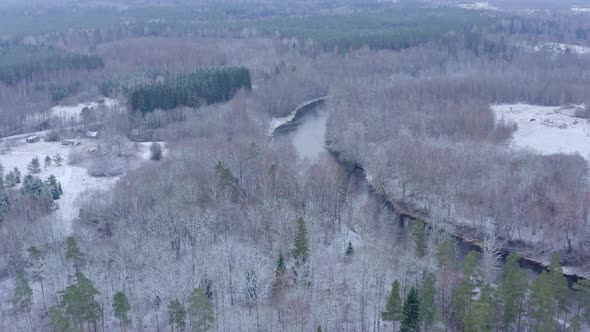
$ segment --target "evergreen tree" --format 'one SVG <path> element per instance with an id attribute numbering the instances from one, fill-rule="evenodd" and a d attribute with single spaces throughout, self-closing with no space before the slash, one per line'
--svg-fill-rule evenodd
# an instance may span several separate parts
<path id="1" fill-rule="evenodd" d="M 41 171 L 39 158 L 38 157 L 34 157 L 31 161 L 27 167 L 30 173 L 35 174 L 40 173 Z"/>
<path id="2" fill-rule="evenodd" d="M 499 299 L 501 310 L 502 323 L 504 330 L 509 330 L 515 324 L 517 324 L 517 330 L 520 330 L 520 325 L 521 317 L 524 311 L 526 295 L 528 287 L 527 275 L 525 271 L 521 269 L 518 262 L 519 258 L 517 254 L 511 253 L 507 258 L 501 274 L 500 282 L 498 290 Z"/>
<path id="3" fill-rule="evenodd" d="M 130 305 L 126 296 L 123 292 L 117 292 L 113 297 L 113 303 L 112 305 L 114 313 L 115 318 L 119 320 L 121 324 L 121 329 L 123 332 L 126 331 L 127 327 L 131 322 L 129 315 Z"/>
<path id="4" fill-rule="evenodd" d="M 349 241 L 345 251 L 345 256 L 347 257 L 351 257 L 353 254 L 353 247 L 351 242 Z"/>
<path id="5" fill-rule="evenodd" d="M 283 297 L 285 289 L 289 286 L 288 278 L 288 274 L 285 263 L 283 254 L 279 252 L 279 256 L 277 262 L 277 266 L 275 271 L 275 275 L 272 286 L 272 290 L 271 294 L 274 304 L 278 304 Z"/>
<path id="6" fill-rule="evenodd" d="M 61 164 L 63 161 L 63 157 L 58 153 L 59 154 L 55 154 L 52 158 L 53 158 L 53 162 L 54 162 L 56 166 L 61 166 Z"/>
<path id="7" fill-rule="evenodd" d="M 416 220 L 412 225 L 412 238 L 414 242 L 417 257 L 423 257 L 426 255 L 427 247 L 427 232 L 425 223 L 421 220 Z"/>
<path id="8" fill-rule="evenodd" d="M 51 157 L 47 155 L 44 160 L 44 167 L 46 168 L 50 167 L 52 163 L 52 159 Z"/>
<path id="9" fill-rule="evenodd" d="M 392 287 L 385 309 L 381 314 L 382 319 L 386 321 L 392 321 L 393 330 L 395 331 L 395 322 L 401 320 L 402 308 L 402 302 L 400 294 L 400 283 L 396 280 L 392 283 Z"/>
<path id="10" fill-rule="evenodd" d="M 429 272 L 423 280 L 421 289 L 420 294 L 421 312 L 421 320 L 424 324 L 426 330 L 429 330 L 430 326 L 434 323 L 436 316 L 436 308 L 435 304 L 436 292 L 436 278 L 433 272 Z"/>
<path id="11" fill-rule="evenodd" d="M 473 298 L 475 295 L 475 290 L 479 283 L 478 269 L 480 254 L 475 251 L 471 251 L 465 258 L 463 262 L 463 276 L 459 286 L 455 291 L 452 301 L 454 315 L 457 323 L 462 324 L 464 323 L 464 319 L 468 316 L 471 309 Z"/>
<path id="12" fill-rule="evenodd" d="M 76 275 L 80 272 L 85 263 L 85 255 L 78 246 L 76 241 L 74 237 L 71 236 L 67 238 L 67 248 L 65 256 L 68 260 L 72 262 L 76 273 Z"/>
<path id="13" fill-rule="evenodd" d="M 13 170 L 15 175 L 16 184 L 20 184 L 21 182 L 21 173 L 19 169 L 15 167 Z"/>
<path id="14" fill-rule="evenodd" d="M 309 243 L 307 230 L 305 222 L 303 218 L 299 218 L 297 222 L 297 227 L 294 242 L 294 250 L 293 254 L 295 262 L 296 267 L 298 267 L 308 263 L 309 257 Z"/>
<path id="15" fill-rule="evenodd" d="M 64 312 L 60 307 L 50 306 L 48 310 L 49 317 L 50 319 L 50 323 L 53 328 L 53 332 L 71 332 L 78 331 L 74 327 L 71 320 Z"/>
<path id="16" fill-rule="evenodd" d="M 469 332 L 491 332 L 496 330 L 494 303 L 494 290 L 489 284 L 485 284 L 480 290 L 479 299 L 473 303 L 473 307 L 467 314 L 465 318 L 464 331 Z"/>
<path id="17" fill-rule="evenodd" d="M 13 298 L 13 303 L 16 309 L 22 313 L 26 313 L 29 317 L 32 304 L 32 297 L 33 293 L 30 287 L 27 279 L 23 271 L 19 271 L 16 276 L 15 282 L 15 286 Z"/>
<path id="18" fill-rule="evenodd" d="M 33 282 L 39 282 L 41 289 L 43 302 L 45 310 L 47 310 L 45 299 L 44 290 L 44 285 L 43 281 L 44 279 L 43 274 L 45 267 L 45 260 L 43 256 L 43 252 L 35 246 L 32 246 L 27 249 L 29 256 L 27 264 L 31 271 L 32 278 Z"/>
<path id="19" fill-rule="evenodd" d="M 4 183 L 5 187 L 10 188 L 12 188 L 16 186 L 16 185 L 21 181 L 17 180 L 16 174 L 13 169 L 6 174 Z"/>
<path id="20" fill-rule="evenodd" d="M 63 193 L 61 188 L 61 184 L 59 183 L 54 175 L 50 175 L 46 181 L 46 185 L 53 200 L 58 200 L 61 196 Z"/>
<path id="21" fill-rule="evenodd" d="M 96 327 L 100 306 L 94 297 L 100 293 L 95 288 L 91 280 L 86 277 L 83 273 L 77 271 L 75 278 L 77 282 L 69 284 L 63 293 L 63 306 L 66 314 L 70 316 L 74 322 L 78 323 L 81 328 L 84 324 L 84 322 L 93 323 Z"/>
<path id="22" fill-rule="evenodd" d="M 564 276 L 560 264 L 560 259 L 558 254 L 554 254 L 552 258 L 549 272 L 543 271 L 532 284 L 531 289 L 531 297 L 534 308 L 533 317 L 536 323 L 536 329 L 540 331 L 553 331 L 557 330 L 557 320 L 559 316 L 559 312 L 561 307 L 566 305 L 567 285 L 567 280 Z"/>
<path id="23" fill-rule="evenodd" d="M 452 275 L 455 265 L 455 249 L 454 245 L 451 241 L 447 240 L 439 245 L 437 253 L 438 264 L 440 269 L 440 276 L 441 302 L 441 312 L 444 318 L 448 320 L 449 312 L 448 304 L 450 289 L 452 282 Z"/>
<path id="24" fill-rule="evenodd" d="M 23 180 L 23 184 L 21 190 L 23 194 L 36 200 L 42 197 L 44 185 L 43 181 L 39 178 L 35 176 L 30 175 L 26 175 Z"/>
<path id="25" fill-rule="evenodd" d="M 590 280 L 578 280 L 573 287 L 574 289 L 580 292 L 580 297 L 579 309 L 578 313 L 580 318 L 582 318 L 582 312 L 584 316 L 583 317 L 587 323 L 590 323 Z"/>
<path id="26" fill-rule="evenodd" d="M 213 308 L 211 304 L 207 298 L 205 292 L 199 288 L 195 288 L 189 296 L 189 310 L 191 317 L 193 321 L 192 330 L 194 332 L 203 332 L 208 330 L 212 325 L 214 321 L 214 315 Z"/>
<path id="27" fill-rule="evenodd" d="M 412 287 L 406 298 L 403 308 L 403 317 L 400 329 L 400 332 L 420 332 L 420 305 L 419 296 L 418 292 L 415 287 Z"/>
<path id="28" fill-rule="evenodd" d="M 186 310 L 177 298 L 169 303 L 168 307 L 169 319 L 169 323 L 173 332 L 175 327 L 178 332 L 185 330 L 186 324 Z"/>
<path id="29" fill-rule="evenodd" d="M 150 145 L 150 159 L 156 161 L 158 161 L 162 159 L 162 148 L 161 144 L 155 142 Z"/>

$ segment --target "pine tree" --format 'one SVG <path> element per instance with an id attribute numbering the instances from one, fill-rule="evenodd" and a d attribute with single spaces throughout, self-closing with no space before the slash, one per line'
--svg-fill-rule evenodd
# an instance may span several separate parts
<path id="1" fill-rule="evenodd" d="M 423 257 L 426 255 L 427 247 L 427 232 L 425 223 L 421 220 L 416 220 L 412 226 L 412 238 L 414 242 L 417 257 Z"/>
<path id="2" fill-rule="evenodd" d="M 40 173 L 41 171 L 39 158 L 38 157 L 34 157 L 31 161 L 27 167 L 30 173 L 35 174 Z"/>
<path id="3" fill-rule="evenodd" d="M 66 316 L 63 310 L 60 307 L 52 306 L 48 310 L 49 317 L 50 319 L 50 323 L 53 328 L 53 332 L 68 332 L 79 331 L 75 329 L 71 320 L 68 316 Z"/>
<path id="4" fill-rule="evenodd" d="M 114 313 L 115 318 L 119 320 L 121 324 L 121 329 L 123 332 L 126 331 L 127 327 L 131 322 L 129 315 L 130 305 L 126 296 L 123 292 L 117 292 L 113 297 L 113 301 L 112 305 Z"/>
<path id="5" fill-rule="evenodd" d="M 436 278 L 433 272 L 429 272 L 423 280 L 421 289 L 420 294 L 421 312 L 421 320 L 424 324 L 427 331 L 430 327 L 434 323 L 436 315 L 436 308 L 435 304 L 436 292 Z"/>
<path id="6" fill-rule="evenodd" d="M 43 273 L 45 266 L 45 261 L 43 256 L 43 252 L 35 246 L 30 246 L 27 250 L 29 254 L 29 258 L 27 264 L 31 270 L 32 278 L 33 282 L 39 282 L 41 289 L 43 302 L 45 310 L 47 310 L 46 302 L 45 301 L 44 286 L 43 279 L 44 281 Z"/>
<path id="7" fill-rule="evenodd" d="M 590 280 L 578 280 L 573 287 L 574 289 L 580 292 L 580 300 L 578 313 L 579 312 L 584 314 L 583 318 L 585 319 L 587 323 L 590 323 Z M 580 318 L 582 318 L 581 314 L 580 313 Z"/>
<path id="8" fill-rule="evenodd" d="M 191 317 L 193 321 L 192 330 L 194 332 L 202 332 L 206 331 L 210 328 L 214 321 L 214 315 L 213 308 L 211 304 L 207 298 L 205 292 L 199 288 L 195 288 L 189 296 L 189 310 Z"/>
<path id="9" fill-rule="evenodd" d="M 65 256 L 68 260 L 72 262 L 76 273 L 76 275 L 80 272 L 85 263 L 85 255 L 78 246 L 76 241 L 74 237 L 71 236 L 67 238 L 67 248 Z"/>
<path id="10" fill-rule="evenodd" d="M 519 258 L 517 254 L 511 253 L 507 258 L 501 275 L 498 293 L 501 310 L 502 323 L 504 330 L 509 330 L 513 324 L 517 323 L 517 330 L 520 330 L 520 325 L 521 317 L 524 311 L 526 295 L 528 287 L 527 275 L 525 271 L 521 269 L 518 262 Z"/>
<path id="11" fill-rule="evenodd" d="M 496 330 L 494 303 L 494 290 L 489 284 L 485 284 L 480 290 L 479 299 L 473 303 L 473 306 L 465 318 L 464 331 L 469 332 L 491 332 Z"/>
<path id="12" fill-rule="evenodd" d="M 536 323 L 536 329 L 542 331 L 553 331 L 557 330 L 557 319 L 559 316 L 560 307 L 566 305 L 567 285 L 567 280 L 564 276 L 559 262 L 560 259 L 558 254 L 554 254 L 552 258 L 549 272 L 543 271 L 532 284 L 531 289 L 531 298 L 533 303 L 534 309 L 533 317 Z"/>
<path id="13" fill-rule="evenodd" d="M 15 286 L 13 298 L 13 303 L 16 309 L 22 313 L 26 313 L 29 317 L 32 304 L 32 297 L 33 293 L 30 287 L 27 279 L 23 271 L 19 271 L 16 276 L 15 282 Z"/>
<path id="14" fill-rule="evenodd" d="M 98 318 L 100 306 L 94 297 L 99 294 L 91 280 L 86 277 L 82 272 L 77 272 L 75 278 L 76 282 L 69 284 L 63 293 L 63 306 L 66 314 L 72 318 L 74 322 L 78 323 L 81 328 L 85 322 L 96 324 Z"/>
<path id="15" fill-rule="evenodd" d="M 297 228 L 295 237 L 294 242 L 294 250 L 293 254 L 295 262 L 296 267 L 299 267 L 307 263 L 309 259 L 309 243 L 305 221 L 300 217 L 297 223 Z"/>
<path id="16" fill-rule="evenodd" d="M 475 294 L 475 289 L 478 285 L 479 279 L 478 273 L 479 269 L 479 252 L 471 251 L 465 258 L 463 262 L 463 276 L 459 286 L 455 291 L 452 302 L 453 307 L 454 317 L 459 324 L 463 324 L 465 317 L 468 316 L 471 309 L 473 298 Z"/>
<path id="17" fill-rule="evenodd" d="M 168 307 L 169 319 L 169 323 L 173 332 L 175 327 L 179 332 L 184 330 L 186 326 L 186 310 L 177 298 L 169 303 Z"/>
<path id="18" fill-rule="evenodd" d="M 403 310 L 403 317 L 400 329 L 400 332 L 420 332 L 420 304 L 418 292 L 415 287 L 412 287 L 404 303 Z"/>
<path id="19" fill-rule="evenodd" d="M 353 247 L 351 242 L 349 241 L 345 251 L 345 256 L 347 257 L 351 257 L 353 254 Z"/>
<path id="20" fill-rule="evenodd" d="M 401 320 L 402 308 L 402 302 L 400 294 L 400 284 L 396 279 L 392 284 L 392 288 L 384 311 L 381 314 L 382 319 L 386 321 L 391 321 L 395 332 L 395 322 Z"/>

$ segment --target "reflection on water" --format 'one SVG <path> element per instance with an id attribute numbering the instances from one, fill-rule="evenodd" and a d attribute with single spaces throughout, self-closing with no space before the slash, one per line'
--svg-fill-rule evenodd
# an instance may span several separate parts
<path id="1" fill-rule="evenodd" d="M 301 158 L 315 159 L 320 153 L 325 152 L 325 141 L 328 112 L 322 109 L 306 114 L 302 119 L 296 130 L 288 134 L 297 152 Z"/>

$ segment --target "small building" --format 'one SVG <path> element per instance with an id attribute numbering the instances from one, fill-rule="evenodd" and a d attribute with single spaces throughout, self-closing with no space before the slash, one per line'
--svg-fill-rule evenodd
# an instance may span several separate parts
<path id="1" fill-rule="evenodd" d="M 40 141 L 40 137 L 37 135 L 32 135 L 26 138 L 26 140 L 27 143 L 33 143 L 38 142 Z"/>

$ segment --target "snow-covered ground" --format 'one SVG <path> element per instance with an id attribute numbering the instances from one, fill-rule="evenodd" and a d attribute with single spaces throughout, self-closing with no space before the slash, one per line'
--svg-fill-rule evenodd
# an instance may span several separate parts
<path id="1" fill-rule="evenodd" d="M 574 117 L 576 106 L 568 107 L 548 107 L 523 104 L 505 104 L 503 105 L 496 105 L 492 107 L 497 119 L 503 119 L 508 123 L 512 122 L 518 124 L 518 129 L 514 134 L 512 145 L 516 147 L 530 149 L 542 154 L 567 153 L 578 153 L 583 157 L 590 161 L 590 123 L 585 119 Z"/>
<path id="2" fill-rule="evenodd" d="M 583 13 L 590 13 L 590 7 L 583 7 L 575 6 L 570 9 L 574 12 Z"/>
<path id="3" fill-rule="evenodd" d="M 586 55 L 590 54 L 590 47 L 588 47 L 577 45 L 560 43 L 550 42 L 543 42 L 545 43 L 540 43 L 532 49 L 535 52 L 546 52 L 556 54 L 563 54 L 568 53 L 582 55 Z"/>
<path id="4" fill-rule="evenodd" d="M 488 2 L 476 2 L 472 3 L 468 3 L 460 4 L 457 6 L 464 9 L 475 10 L 489 10 L 494 11 L 498 9 L 498 8 L 493 6 Z"/>
<path id="5" fill-rule="evenodd" d="M 118 101 L 114 99 L 109 98 L 105 98 L 102 102 L 95 102 L 81 103 L 76 105 L 60 106 L 56 106 L 50 109 L 52 115 L 68 119 L 72 118 L 79 119 L 81 113 L 84 108 L 88 108 L 92 109 L 104 105 L 108 109 L 112 109 L 118 106 Z"/>
<path id="6" fill-rule="evenodd" d="M 288 116 L 282 117 L 271 118 L 270 123 L 269 131 L 269 135 L 272 135 L 277 128 L 292 121 L 294 118 L 297 112 L 297 110 L 293 110 Z"/>
<path id="7" fill-rule="evenodd" d="M 45 179 L 51 175 L 55 175 L 57 179 L 62 185 L 65 194 L 57 201 L 59 208 L 55 213 L 57 218 L 56 219 L 61 221 L 65 231 L 69 234 L 71 231 L 72 221 L 77 217 L 79 208 L 77 199 L 86 191 L 95 189 L 106 190 L 112 187 L 119 178 L 96 178 L 88 175 L 87 169 L 79 166 L 72 165 L 68 165 L 67 160 L 69 153 L 75 150 L 82 152 L 86 151 L 91 147 L 95 146 L 94 142 L 87 140 L 82 140 L 82 144 L 77 147 L 64 146 L 57 142 L 40 142 L 28 144 L 20 140 L 7 151 L 3 151 L 0 155 L 0 161 L 8 172 L 16 167 L 20 170 L 23 176 L 28 174 L 27 166 L 34 157 L 38 157 L 40 161 L 42 172 L 35 175 Z M 53 156 L 59 153 L 64 159 L 61 166 L 54 165 L 44 168 L 44 159 L 48 156 Z"/>

